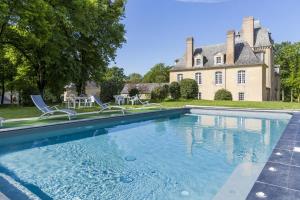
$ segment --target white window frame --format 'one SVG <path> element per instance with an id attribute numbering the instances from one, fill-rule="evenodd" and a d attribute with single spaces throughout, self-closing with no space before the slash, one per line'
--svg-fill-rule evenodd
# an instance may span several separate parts
<path id="1" fill-rule="evenodd" d="M 239 92 L 238 95 L 238 100 L 240 101 L 244 101 L 245 99 L 245 93 L 243 92 Z"/>
<path id="2" fill-rule="evenodd" d="M 239 70 L 237 74 L 237 83 L 240 84 L 245 84 L 246 82 L 246 71 L 244 70 Z"/>
<path id="3" fill-rule="evenodd" d="M 215 84 L 218 85 L 222 85 L 223 83 L 223 76 L 221 71 L 217 71 L 216 73 L 215 71 Z"/>
<path id="4" fill-rule="evenodd" d="M 195 72 L 195 79 L 198 85 L 201 85 L 202 83 L 202 73 L 201 72 L 197 72 L 196 74 Z"/>
<path id="5" fill-rule="evenodd" d="M 204 59 L 203 61 L 203 55 L 199 54 L 198 53 L 195 57 L 194 55 L 194 65 L 197 67 L 203 67 L 203 63 Z M 198 60 L 200 60 L 200 61 L 198 64 Z"/>
<path id="6" fill-rule="evenodd" d="M 183 81 L 183 74 L 177 74 L 177 80 L 179 83 L 182 79 Z"/>
<path id="7" fill-rule="evenodd" d="M 224 54 L 220 53 L 217 53 L 214 57 L 214 64 L 217 65 L 223 65 L 224 63 Z M 219 59 L 220 62 L 218 62 Z"/>

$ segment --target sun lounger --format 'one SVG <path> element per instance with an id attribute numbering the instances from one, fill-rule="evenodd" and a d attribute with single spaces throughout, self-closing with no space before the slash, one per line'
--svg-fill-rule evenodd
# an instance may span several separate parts
<path id="1" fill-rule="evenodd" d="M 41 118 L 45 116 L 53 115 L 55 113 L 64 113 L 68 115 L 69 120 L 74 117 L 75 117 L 77 113 L 75 111 L 68 109 L 58 109 L 57 106 L 50 107 L 46 105 L 41 95 L 31 95 L 31 98 L 36 107 L 43 113 L 40 117 Z"/>

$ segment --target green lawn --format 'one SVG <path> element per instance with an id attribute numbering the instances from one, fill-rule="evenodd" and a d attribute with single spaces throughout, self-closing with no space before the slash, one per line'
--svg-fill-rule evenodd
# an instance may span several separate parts
<path id="1" fill-rule="evenodd" d="M 2 117 L 6 119 L 11 119 L 24 118 L 33 117 L 37 117 L 41 115 L 41 113 L 36 107 L 32 106 L 25 106 L 27 107 L 12 105 L 14 106 L 6 105 L 0 105 L 0 117 Z M 85 112 L 89 112 L 99 110 L 99 108 L 93 107 L 92 108 L 88 108 L 76 110 L 76 111 L 80 113 Z"/>
<path id="2" fill-rule="evenodd" d="M 164 108 L 178 107 L 182 107 L 186 105 L 211 106 L 231 107 L 242 108 L 247 108 L 270 109 L 290 109 L 288 110 L 296 109 L 300 109 L 300 103 L 280 102 L 264 102 L 230 101 L 219 101 L 197 100 L 179 100 L 175 101 L 171 100 L 168 100 L 161 103 Z M 0 106 L 0 117 L 7 119 L 19 119 L 23 118 L 36 117 L 40 116 L 41 112 L 35 107 L 11 106 L 6 105 L 4 106 Z M 59 122 L 63 121 L 67 121 L 67 117 L 56 117 L 56 118 L 25 120 L 27 121 L 22 120 L 6 122 L 3 126 L 7 128 L 10 127 L 15 127 L 33 125 L 40 125 Z M 83 119 L 99 117 L 105 117 L 115 115 L 119 115 L 121 114 L 120 110 L 115 112 L 109 112 L 98 114 L 91 114 L 81 115 L 77 116 L 77 119 Z M 128 111 L 128 113 L 143 112 L 150 111 L 154 109 L 146 109 L 134 110 L 133 108 L 140 108 L 143 106 L 134 106 L 126 105 L 126 108 L 133 109 Z M 90 108 L 87 108 L 76 110 L 79 113 L 98 111 L 100 107 L 94 107 Z"/>
<path id="3" fill-rule="evenodd" d="M 280 102 L 258 102 L 236 101 L 219 101 L 197 100 L 179 100 L 175 101 L 171 100 L 167 100 L 169 101 L 162 102 L 163 107 L 182 107 L 186 105 L 212 106 L 232 107 L 247 108 L 271 109 L 300 109 L 300 103 Z M 4 105 L 6 106 L 0 106 L 0 117 L 7 119 L 13 119 L 31 117 L 37 117 L 41 114 L 39 110 L 35 107 L 10 106 Z M 87 108 L 76 110 L 78 113 L 96 111 L 100 108 L 96 107 Z M 134 108 L 131 106 L 125 106 L 128 108 Z M 141 106 L 133 106 L 136 108 Z"/>
<path id="4" fill-rule="evenodd" d="M 249 108 L 270 109 L 300 109 L 300 103 L 280 102 L 266 102 L 268 101 L 262 102 L 241 101 L 219 101 L 199 100 L 178 100 L 176 101 L 171 100 L 161 103 L 165 107 L 181 107 L 187 105 L 209 106 L 233 107 L 242 108 Z"/>

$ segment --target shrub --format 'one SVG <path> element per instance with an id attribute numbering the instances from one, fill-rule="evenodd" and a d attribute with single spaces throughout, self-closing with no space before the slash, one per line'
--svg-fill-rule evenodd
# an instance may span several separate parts
<path id="1" fill-rule="evenodd" d="M 139 90 L 136 88 L 131 88 L 129 91 L 129 96 L 131 97 L 135 96 L 139 94 Z"/>
<path id="2" fill-rule="evenodd" d="M 232 100 L 232 96 L 231 92 L 227 91 L 229 90 L 223 89 L 218 90 L 215 94 L 214 99 L 215 100 Z"/>
<path id="3" fill-rule="evenodd" d="M 169 90 L 170 94 L 173 99 L 179 99 L 180 97 L 180 84 L 177 82 L 172 82 L 170 85 Z"/>
<path id="4" fill-rule="evenodd" d="M 25 106 L 32 105 L 33 105 L 33 103 L 31 99 L 30 95 L 39 94 L 39 92 L 37 88 L 31 85 L 28 85 L 24 84 L 24 85 L 21 89 L 20 87 L 19 94 L 19 103 Z"/>
<path id="5" fill-rule="evenodd" d="M 109 80 L 110 81 L 105 81 L 101 83 L 101 86 L 100 97 L 103 102 L 109 102 L 114 100 L 114 95 L 117 94 L 116 89 L 116 85 L 113 81 Z"/>
<path id="6" fill-rule="evenodd" d="M 165 99 L 166 97 L 167 99 L 168 93 L 168 85 L 163 85 L 165 86 L 161 86 L 154 88 L 151 92 L 151 99 L 153 100 L 157 100 L 161 101 Z"/>
<path id="7" fill-rule="evenodd" d="M 192 79 L 183 79 L 180 83 L 180 89 L 181 97 L 185 99 L 187 99 L 196 98 L 198 93 L 198 85 L 196 81 Z"/>

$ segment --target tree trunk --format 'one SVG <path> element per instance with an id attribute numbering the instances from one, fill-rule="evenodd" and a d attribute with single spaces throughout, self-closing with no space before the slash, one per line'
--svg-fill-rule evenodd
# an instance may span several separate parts
<path id="1" fill-rule="evenodd" d="M 14 91 L 10 90 L 10 103 L 13 104 L 13 92 Z"/>
<path id="2" fill-rule="evenodd" d="M 293 89 L 291 89 L 291 102 L 293 102 Z"/>
<path id="3" fill-rule="evenodd" d="M 43 82 L 44 81 L 38 81 L 37 84 L 39 92 L 42 97 L 44 97 L 44 93 L 45 85 Z"/>
<path id="4" fill-rule="evenodd" d="M 40 64 L 38 64 L 38 70 L 37 74 L 38 78 L 37 83 L 38 89 L 41 96 L 44 97 L 44 93 L 46 84 L 45 75 L 45 71 L 44 67 Z"/>
<path id="5" fill-rule="evenodd" d="M 85 82 L 81 81 L 76 84 L 76 89 L 77 95 L 86 94 L 85 88 L 86 84 Z"/>
<path id="6" fill-rule="evenodd" d="M 2 86 L 1 91 L 2 89 L 1 100 L 1 104 L 3 105 L 4 104 L 5 90 L 5 83 L 4 79 L 0 82 L 2 82 L 1 88 Z"/>
<path id="7" fill-rule="evenodd" d="M 284 90 L 283 88 L 282 91 L 282 101 L 286 100 L 285 99 L 285 97 L 284 94 L 285 96 Z"/>

